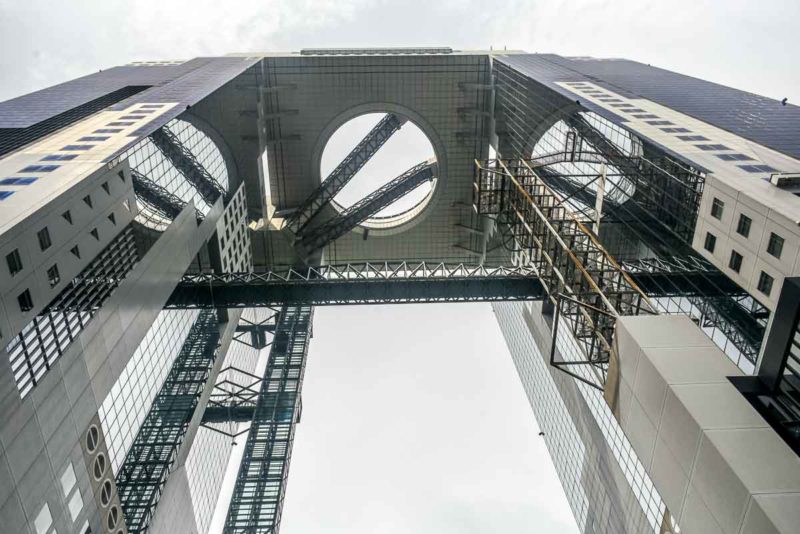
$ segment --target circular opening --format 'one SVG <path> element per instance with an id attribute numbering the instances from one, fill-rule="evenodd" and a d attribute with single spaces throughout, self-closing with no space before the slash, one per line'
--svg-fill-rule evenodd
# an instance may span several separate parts
<path id="1" fill-rule="evenodd" d="M 107 517 L 107 525 L 109 530 L 114 529 L 117 525 L 119 521 L 119 510 L 117 506 L 113 506 L 110 510 Z"/>
<path id="2" fill-rule="evenodd" d="M 433 165 L 431 173 L 434 179 L 422 179 L 417 186 L 360 224 L 365 228 L 390 228 L 408 221 L 418 214 L 430 199 L 436 184 L 435 152 L 431 141 L 419 127 L 400 113 L 366 113 L 342 124 L 329 138 L 323 149 L 320 166 L 322 181 L 329 179 L 335 170 L 375 127 L 388 124 L 391 129 L 393 120 L 400 126 L 380 147 L 335 196 L 332 204 L 340 213 L 416 166 L 427 162 Z M 423 172 L 417 176 L 426 176 L 430 173 Z"/>
<path id="3" fill-rule="evenodd" d="M 103 484 L 101 491 L 100 497 L 102 506 L 105 507 L 111 502 L 112 494 L 112 485 L 110 480 L 106 480 Z"/>
<path id="4" fill-rule="evenodd" d="M 146 138 L 127 153 L 133 176 L 139 210 L 135 219 L 142 224 L 157 231 L 164 231 L 173 219 L 175 207 L 194 201 L 195 207 L 204 214 L 211 208 L 209 202 L 164 153 L 151 138 Z M 225 191 L 229 188 L 229 178 L 223 154 L 211 137 L 186 120 L 174 119 L 163 127 L 194 159 Z"/>
<path id="5" fill-rule="evenodd" d="M 86 447 L 88 452 L 93 453 L 97 448 L 99 441 L 99 430 L 96 425 L 92 425 L 89 429 L 87 433 L 86 440 Z"/>
<path id="6" fill-rule="evenodd" d="M 100 480 L 105 472 L 106 466 L 106 459 L 104 454 L 100 453 L 96 458 L 93 465 L 93 473 L 96 480 Z"/>
<path id="7" fill-rule="evenodd" d="M 599 188 L 599 176 L 605 171 L 606 179 L 603 189 L 604 202 L 613 205 L 621 205 L 635 193 L 635 184 L 603 154 L 603 147 L 592 141 L 582 137 L 563 120 L 559 120 L 536 142 L 531 155 L 532 159 L 544 164 L 544 168 L 551 175 L 550 185 L 561 194 L 570 198 L 569 203 L 584 208 L 594 209 L 593 198 L 597 195 Z M 582 113 L 583 117 L 593 126 L 598 138 L 604 138 L 607 143 L 615 145 L 618 151 L 629 155 L 634 149 L 634 139 L 628 132 L 616 128 L 603 118 L 591 113 Z"/>

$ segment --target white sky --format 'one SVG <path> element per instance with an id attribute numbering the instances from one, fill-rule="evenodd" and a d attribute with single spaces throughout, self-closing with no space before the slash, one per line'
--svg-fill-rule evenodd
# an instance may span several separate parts
<path id="1" fill-rule="evenodd" d="M 488 305 L 431 305 L 427 306 L 328 308 L 317 311 L 306 382 L 303 419 L 298 429 L 282 534 L 404 532 L 436 533 L 459 532 L 526 532 L 568 534 L 576 529 Z M 796 36 L 800 7 L 798 0 L 493 0 L 386 1 L 374 0 L 179 0 L 93 0 L 62 2 L 47 0 L 0 0 L 0 101 L 102 69 L 136 60 L 179 59 L 238 51 L 295 50 L 304 47 L 363 46 L 449 46 L 468 49 L 493 47 L 600 57 L 624 57 L 800 104 L 800 74 Z"/>

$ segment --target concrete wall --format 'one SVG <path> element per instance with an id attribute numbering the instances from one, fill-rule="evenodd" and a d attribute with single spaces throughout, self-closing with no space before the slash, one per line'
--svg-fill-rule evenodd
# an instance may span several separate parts
<path id="1" fill-rule="evenodd" d="M 727 377 L 741 375 L 740 371 L 689 318 L 678 316 L 621 317 L 617 323 L 619 370 L 618 392 L 606 392 L 624 431 L 684 534 L 759 534 L 794 533 L 800 531 L 800 460 L 730 382 Z"/>

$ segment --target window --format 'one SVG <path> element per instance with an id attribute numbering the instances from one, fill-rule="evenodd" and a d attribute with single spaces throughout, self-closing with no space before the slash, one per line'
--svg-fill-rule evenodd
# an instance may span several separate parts
<path id="1" fill-rule="evenodd" d="M 79 247 L 76 245 L 70 249 L 70 251 L 75 257 L 80 258 L 80 254 Z"/>
<path id="2" fill-rule="evenodd" d="M 116 218 L 114 213 L 110 213 L 108 216 L 108 220 L 114 225 L 116 226 Z"/>
<path id="3" fill-rule="evenodd" d="M 646 113 L 646 111 L 642 109 L 634 107 L 630 108 L 627 108 L 622 111 L 624 111 L 628 113 Z"/>
<path id="4" fill-rule="evenodd" d="M 7 178 L 0 180 L 0 185 L 28 185 L 35 182 L 39 178 L 29 177 L 25 178 L 19 177 L 13 178 Z"/>
<path id="5" fill-rule="evenodd" d="M 106 193 L 110 195 L 110 188 L 108 182 L 103 182 L 101 185 L 101 186 Z"/>
<path id="6" fill-rule="evenodd" d="M 129 199 L 124 199 L 123 201 L 123 205 L 127 211 L 131 212 L 131 208 Z"/>
<path id="7" fill-rule="evenodd" d="M 136 120 L 144 118 L 144 116 L 142 115 L 127 115 L 120 118 L 123 120 Z"/>
<path id="8" fill-rule="evenodd" d="M 0 191 L 0 200 L 3 200 L 13 195 L 15 193 L 12 191 Z"/>
<path id="9" fill-rule="evenodd" d="M 43 251 L 47 250 L 52 244 L 48 228 L 46 227 L 37 232 L 38 242 L 39 240 L 40 249 Z"/>
<path id="10" fill-rule="evenodd" d="M 127 181 L 126 180 L 125 175 L 123 171 L 120 171 L 117 173 L 120 179 L 123 183 Z"/>
<path id="11" fill-rule="evenodd" d="M 711 210 L 711 214 L 715 219 L 721 220 L 724 208 L 724 202 L 719 199 L 715 197 L 713 200 Z"/>
<path id="12" fill-rule="evenodd" d="M 53 264 L 47 271 L 47 275 L 49 284 L 51 288 L 56 286 L 60 281 L 60 274 L 58 268 L 56 264 Z"/>
<path id="13" fill-rule="evenodd" d="M 720 144 L 701 144 L 699 145 L 695 145 L 696 148 L 706 151 L 731 150 L 724 145 Z"/>
<path id="14" fill-rule="evenodd" d="M 29 289 L 25 289 L 17 298 L 20 310 L 23 312 L 27 312 L 33 309 L 33 303 L 31 295 Z"/>
<path id="15" fill-rule="evenodd" d="M 92 208 L 93 206 L 92 200 L 90 195 L 88 195 L 83 198 L 84 204 L 85 202 L 88 207 Z"/>
<path id="16" fill-rule="evenodd" d="M 86 136 L 81 138 L 77 141 L 84 142 L 100 142 L 108 140 L 110 138 L 107 136 Z"/>
<path id="17" fill-rule="evenodd" d="M 662 128 L 660 129 L 666 133 L 689 133 L 690 131 L 689 129 L 683 128 L 677 127 L 679 128 Z"/>
<path id="18" fill-rule="evenodd" d="M 762 271 L 760 274 L 757 286 L 757 289 L 764 294 L 768 296 L 770 295 L 773 286 L 774 280 L 770 275 Z"/>
<path id="19" fill-rule="evenodd" d="M 23 268 L 23 266 L 20 255 L 18 249 L 14 249 L 12 252 L 6 255 L 6 259 L 10 274 L 13 276 L 20 272 Z"/>
<path id="20" fill-rule="evenodd" d="M 739 168 L 749 173 L 768 173 L 777 172 L 777 170 L 767 165 L 740 165 Z"/>
<path id="21" fill-rule="evenodd" d="M 747 238 L 749 235 L 750 230 L 752 221 L 749 217 L 741 213 L 739 219 L 737 226 L 737 233 Z"/>
<path id="22" fill-rule="evenodd" d="M 634 115 L 635 118 L 640 119 L 658 119 L 659 117 L 653 114 L 644 114 L 642 115 Z"/>
<path id="23" fill-rule="evenodd" d="M 688 141 L 707 141 L 709 140 L 705 137 L 701 135 L 680 135 L 682 136 L 677 136 L 679 140 Z"/>
<path id="24" fill-rule="evenodd" d="M 46 156 L 41 159 L 43 161 L 69 161 L 74 159 L 78 156 L 75 154 L 52 154 Z"/>
<path id="25" fill-rule="evenodd" d="M 63 213 L 62 212 L 62 216 L 69 224 L 73 224 L 73 220 L 71 214 L 72 213 L 68 210 Z"/>
<path id="26" fill-rule="evenodd" d="M 714 252 L 716 243 L 716 236 L 710 233 L 707 233 L 705 240 L 704 247 L 706 250 L 712 253 Z"/>
<path id="27" fill-rule="evenodd" d="M 730 154 L 717 154 L 716 156 L 720 159 L 727 161 L 750 161 L 754 159 L 744 154 L 736 153 Z"/>
<path id="28" fill-rule="evenodd" d="M 784 239 L 776 234 L 771 232 L 768 243 L 767 250 L 768 253 L 779 259 L 781 256 L 784 243 Z"/>
<path id="29" fill-rule="evenodd" d="M 134 124 L 133 122 L 119 121 L 116 121 L 108 123 L 108 126 L 129 126 Z"/>
<path id="30" fill-rule="evenodd" d="M 743 258 L 741 254 L 734 250 L 732 250 L 729 262 L 729 266 L 732 270 L 736 272 L 740 272 L 741 267 Z"/>
<path id="31" fill-rule="evenodd" d="M 94 131 L 93 133 L 104 134 L 109 134 L 118 133 L 122 131 L 121 129 L 115 128 L 102 128 Z"/>
<path id="32" fill-rule="evenodd" d="M 20 172 L 51 172 L 59 168 L 59 165 L 29 165 L 19 171 Z"/>
<path id="33" fill-rule="evenodd" d="M 95 239 L 99 241 L 99 234 L 97 228 L 93 228 L 90 232 L 90 233 Z"/>
<path id="34" fill-rule="evenodd" d="M 80 145 L 74 144 L 76 145 L 67 145 L 61 148 L 60 150 L 65 151 L 84 151 L 92 149 L 95 145 Z"/>
<path id="35" fill-rule="evenodd" d="M 645 122 L 650 125 L 657 126 L 667 126 L 675 124 L 670 121 L 666 120 L 649 120 Z"/>
<path id="36" fill-rule="evenodd" d="M 37 534 L 46 534 L 50 528 L 52 524 L 52 518 L 49 507 L 47 503 L 45 503 L 34 521 L 35 531 L 36 529 Z"/>

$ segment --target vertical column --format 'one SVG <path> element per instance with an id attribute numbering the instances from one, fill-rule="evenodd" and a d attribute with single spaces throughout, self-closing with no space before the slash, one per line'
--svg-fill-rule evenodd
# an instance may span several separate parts
<path id="1" fill-rule="evenodd" d="M 309 306 L 285 306 L 281 309 L 260 391 L 227 516 L 224 529 L 225 534 L 242 533 L 252 534 L 277 532 L 279 528 L 295 428 L 301 409 L 301 390 L 312 325 L 313 308 Z"/>

